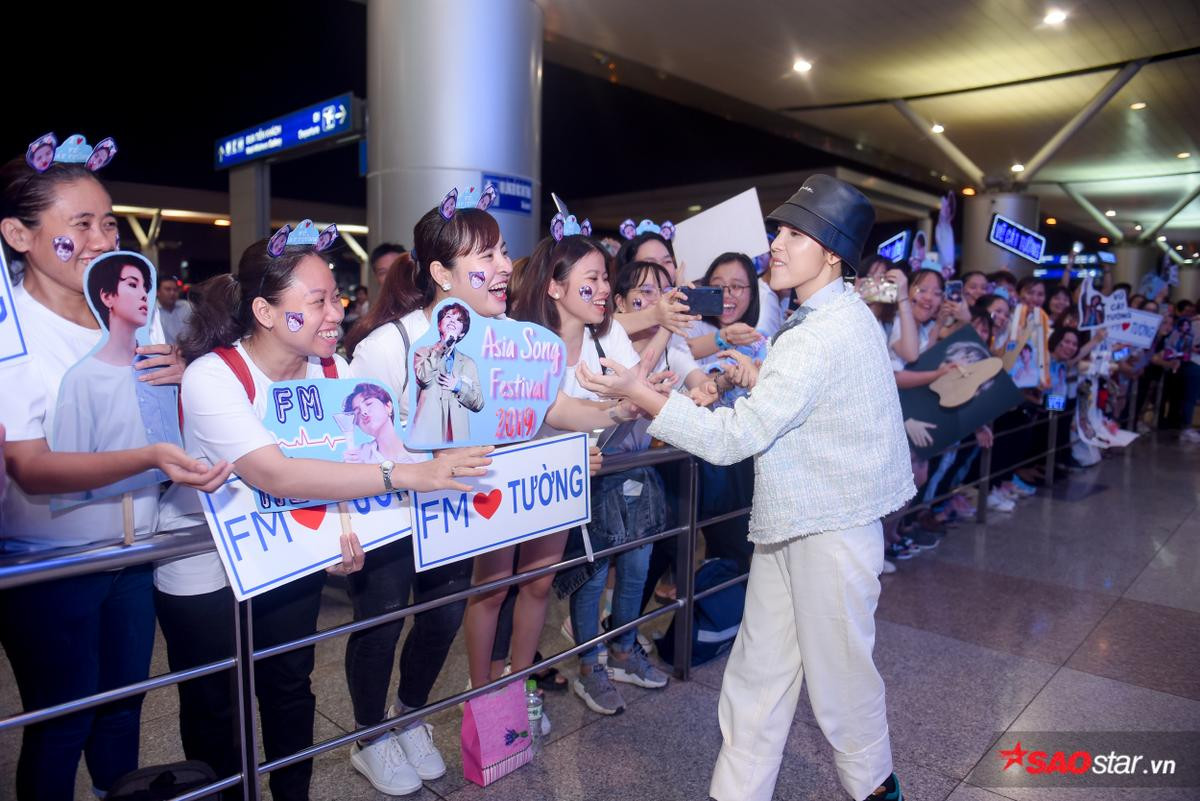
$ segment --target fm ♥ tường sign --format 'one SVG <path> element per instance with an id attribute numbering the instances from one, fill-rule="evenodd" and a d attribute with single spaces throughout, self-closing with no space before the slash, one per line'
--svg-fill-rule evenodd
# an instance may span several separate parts
<path id="1" fill-rule="evenodd" d="M 408 383 L 410 418 L 402 434 L 407 447 L 421 450 L 472 445 L 507 444 L 531 439 L 538 431 L 551 404 L 556 397 L 565 372 L 565 345 L 557 335 L 536 324 L 479 316 L 464 302 L 450 297 L 433 309 L 431 329 L 413 343 L 409 357 L 411 378 Z"/>
<path id="2" fill-rule="evenodd" d="M 0 252 L 0 364 L 28 357 L 28 348 L 13 302 L 13 295 L 11 282 L 6 261 Z"/>
<path id="3" fill-rule="evenodd" d="M 473 488 L 469 492 L 445 491 L 412 494 L 414 560 L 417 570 L 425 570 L 590 522 L 591 509 L 587 435 L 574 433 L 498 449 L 491 454 L 493 461 L 486 476 L 461 479 Z"/>
<path id="4" fill-rule="evenodd" d="M 396 420 L 397 403 L 390 389 L 381 382 L 367 379 L 318 378 L 276 382 L 270 386 L 264 425 L 275 437 L 285 456 L 346 463 L 379 463 L 387 459 L 397 463 L 412 463 L 428 460 L 428 454 L 411 452 L 404 447 Z M 256 489 L 259 511 L 281 511 L 328 503 L 323 500 L 277 498 Z"/>
<path id="5" fill-rule="evenodd" d="M 255 498 L 259 493 L 235 475 L 212 494 L 199 493 L 205 516 L 235 596 L 243 600 L 341 562 L 340 537 L 342 530 L 338 503 L 283 511 L 261 511 Z M 411 518 L 404 494 L 398 492 L 345 502 L 350 528 L 358 537 L 364 550 L 369 550 L 408 535 L 411 530 Z"/>
<path id="6" fill-rule="evenodd" d="M 1144 349 L 1151 347 L 1162 320 L 1162 315 L 1132 309 L 1125 311 L 1126 318 L 1122 321 L 1112 322 L 1108 325 L 1108 335 L 1110 342 L 1117 344 L 1125 344 Z"/>

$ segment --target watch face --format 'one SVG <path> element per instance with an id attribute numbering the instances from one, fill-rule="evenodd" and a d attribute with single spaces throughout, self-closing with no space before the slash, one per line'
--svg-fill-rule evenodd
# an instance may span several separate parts
<path id="1" fill-rule="evenodd" d="M 380 463 L 381 469 L 385 471 L 391 471 L 395 466 L 393 461 L 389 460 L 385 460 Z"/>

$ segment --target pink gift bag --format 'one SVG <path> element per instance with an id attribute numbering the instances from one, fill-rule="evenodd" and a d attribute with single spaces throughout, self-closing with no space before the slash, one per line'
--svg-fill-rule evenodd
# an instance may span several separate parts
<path id="1" fill-rule="evenodd" d="M 501 689 L 472 699 L 465 706 L 461 737 L 464 777 L 475 784 L 487 786 L 532 760 L 528 714 L 522 682 L 512 682 Z"/>

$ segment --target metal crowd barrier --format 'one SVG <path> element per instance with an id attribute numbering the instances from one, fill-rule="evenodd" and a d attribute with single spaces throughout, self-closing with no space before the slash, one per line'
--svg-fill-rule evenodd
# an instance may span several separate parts
<path id="1" fill-rule="evenodd" d="M 702 527 L 749 514 L 749 507 L 701 520 L 697 520 L 698 466 L 696 458 L 673 448 L 657 448 L 637 454 L 606 456 L 601 476 L 637 467 L 677 463 L 682 473 L 676 518 L 680 525 L 655 535 L 593 553 L 598 559 L 668 538 L 678 539 L 675 567 L 677 599 L 630 622 L 484 686 L 468 690 L 382 722 L 313 745 L 287 757 L 259 764 L 257 760 L 258 740 L 255 725 L 253 662 L 410 616 L 447 604 L 550 574 L 587 562 L 586 555 L 501 579 L 375 617 L 344 624 L 286 643 L 258 650 L 253 649 L 252 599 L 235 604 L 235 652 L 231 657 L 190 669 L 161 674 L 140 682 L 38 710 L 26 711 L 0 720 L 0 731 L 6 731 L 233 668 L 236 678 L 236 703 L 243 771 L 177 797 L 175 801 L 195 801 L 240 786 L 245 801 L 257 801 L 261 792 L 259 777 L 461 703 L 556 664 L 666 614 L 676 613 L 674 674 L 677 679 L 689 680 L 692 654 L 691 631 L 695 602 L 748 579 L 748 573 L 696 594 L 694 572 L 697 533 Z M 206 526 L 186 531 L 164 534 L 123 547 L 117 539 L 112 544 L 0 559 L 0 590 L 45 581 L 207 552 L 216 549 Z M 1053 478 L 1058 414 L 1051 411 L 1048 422 L 1039 419 L 995 435 L 1006 436 L 1047 424 L 1049 448 L 1043 453 L 1006 468 L 1006 472 L 1045 458 L 1047 482 Z M 978 523 L 986 522 L 986 496 L 991 479 L 991 448 L 982 448 L 978 490 Z M 887 519 L 905 516 L 951 497 L 969 483 L 922 504 L 910 505 L 889 515 Z M 956 447 L 974 447 L 969 441 Z"/>

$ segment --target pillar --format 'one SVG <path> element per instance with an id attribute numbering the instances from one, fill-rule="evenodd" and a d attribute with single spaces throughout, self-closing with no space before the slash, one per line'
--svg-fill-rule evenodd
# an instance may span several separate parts
<path id="1" fill-rule="evenodd" d="M 247 247 L 270 234 L 270 167 L 265 161 L 256 160 L 229 169 L 231 272 L 236 274 L 240 257 Z"/>
<path id="2" fill-rule="evenodd" d="M 978 270 L 987 273 L 1003 269 L 1013 272 L 1019 278 L 1031 274 L 1036 265 L 1032 262 L 1007 250 L 994 245 L 987 240 L 993 216 L 997 213 L 1031 230 L 1038 231 L 1039 216 L 1038 197 L 1029 194 L 1010 192 L 988 192 L 971 197 L 963 198 L 963 219 L 960 270 L 964 272 Z"/>
<path id="3" fill-rule="evenodd" d="M 480 187 L 485 174 L 515 179 L 529 185 L 528 209 L 492 208 L 514 259 L 530 254 L 544 224 L 540 212 L 540 147 L 543 14 L 533 0 L 367 0 L 368 100 L 367 216 L 371 248 L 383 241 L 395 241 L 411 248 L 414 223 L 438 204 L 450 187 Z M 502 206 L 518 205 L 502 187 Z"/>
<path id="4" fill-rule="evenodd" d="M 1131 285 L 1136 293 L 1142 279 L 1146 274 L 1156 271 L 1162 258 L 1162 251 L 1152 244 L 1142 244 L 1134 242 L 1123 242 L 1112 249 L 1118 262 L 1111 267 L 1114 284 L 1127 283 Z"/>

